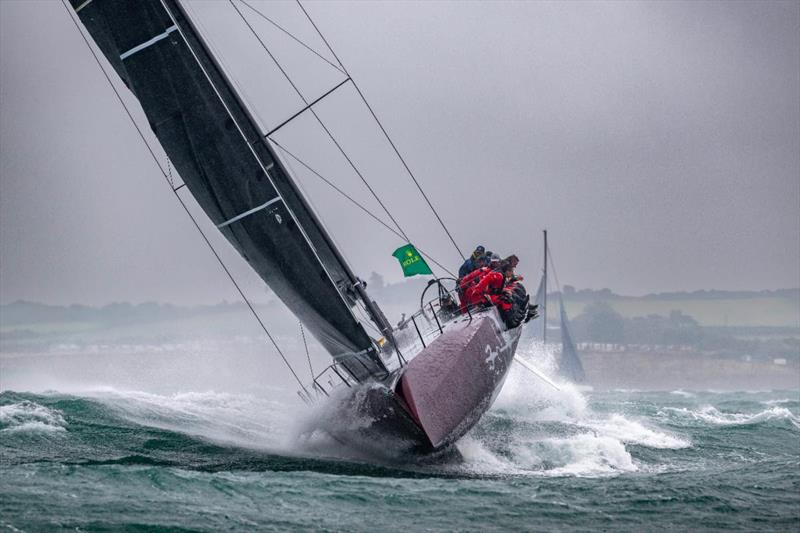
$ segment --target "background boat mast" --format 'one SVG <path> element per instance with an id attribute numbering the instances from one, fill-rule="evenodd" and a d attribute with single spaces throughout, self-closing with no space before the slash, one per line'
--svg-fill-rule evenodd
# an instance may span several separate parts
<path id="1" fill-rule="evenodd" d="M 542 313 L 543 335 L 543 344 L 546 344 L 547 314 L 547 272 L 548 252 L 547 231 L 545 228 L 543 231 L 544 240 L 543 238 L 544 254 L 543 281 L 543 306 Z"/>

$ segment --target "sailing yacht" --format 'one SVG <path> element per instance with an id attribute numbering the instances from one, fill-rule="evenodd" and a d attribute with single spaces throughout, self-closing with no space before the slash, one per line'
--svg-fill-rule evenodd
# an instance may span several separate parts
<path id="1" fill-rule="evenodd" d="M 140 104 L 154 133 L 183 182 L 170 182 L 173 192 L 190 217 L 183 195 L 190 194 L 225 238 L 330 354 L 333 362 L 307 385 L 300 382 L 300 396 L 307 401 L 334 397 L 372 420 L 363 430 L 388 434 L 406 450 L 422 453 L 445 449 L 464 435 L 490 406 L 500 390 L 513 359 L 523 325 L 508 325 L 494 307 L 469 309 L 465 315 L 457 312 L 454 293 L 443 291 L 394 328 L 339 249 L 283 162 L 270 133 L 263 131 L 181 2 L 174 0 L 69 0 L 73 19 L 93 53 L 90 37 Z M 379 338 L 370 335 L 365 327 L 365 319 L 381 333 Z M 298 113 L 313 112 L 314 101 Z M 527 298 L 517 304 L 527 306 Z"/>

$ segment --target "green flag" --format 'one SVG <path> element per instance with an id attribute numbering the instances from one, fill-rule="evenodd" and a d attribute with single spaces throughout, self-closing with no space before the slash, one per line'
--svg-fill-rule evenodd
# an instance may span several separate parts
<path id="1" fill-rule="evenodd" d="M 412 244 L 407 244 L 395 250 L 392 255 L 398 259 L 401 265 L 405 277 L 417 275 L 433 274 L 430 268 Z"/>

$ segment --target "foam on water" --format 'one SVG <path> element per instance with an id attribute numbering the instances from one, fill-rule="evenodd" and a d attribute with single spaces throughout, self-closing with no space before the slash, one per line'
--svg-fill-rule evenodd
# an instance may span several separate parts
<path id="1" fill-rule="evenodd" d="M 560 390 L 555 389 L 530 373 L 520 365 L 513 365 L 507 381 L 493 408 L 481 424 L 491 423 L 492 418 L 501 417 L 513 421 L 513 428 L 502 442 L 498 442 L 489 429 L 483 440 L 475 438 L 465 439 L 458 445 L 470 470 L 486 473 L 496 469 L 496 473 L 531 474 L 549 476 L 570 476 L 589 477 L 615 475 L 626 472 L 637 471 L 638 467 L 626 445 L 635 445 L 658 449 L 680 449 L 692 446 L 689 439 L 666 432 L 645 421 L 630 418 L 620 413 L 597 413 L 590 408 L 583 390 L 574 384 L 554 379 Z M 518 348 L 518 355 L 527 359 L 545 373 L 553 377 L 556 366 L 554 354 L 545 350 L 541 343 Z"/>
<path id="2" fill-rule="evenodd" d="M 785 399 L 768 400 L 760 402 L 765 405 L 772 406 L 788 404 L 796 404 L 800 403 L 800 399 L 796 398 L 793 399 L 789 398 L 783 398 Z"/>
<path id="3" fill-rule="evenodd" d="M 111 409 L 122 418 L 138 424 L 200 437 L 214 442 L 250 448 L 272 449 L 285 447 L 291 418 L 291 408 L 280 403 L 246 394 L 219 393 L 214 391 L 177 393 L 164 395 L 137 391 L 122 391 L 110 388 L 88 390 L 84 396 L 97 400 Z"/>
<path id="4" fill-rule="evenodd" d="M 692 438 L 682 428 L 697 426 L 693 421 L 712 426 L 734 426 L 786 419 L 800 429 L 800 417 L 793 414 L 795 398 L 761 400 L 759 409 L 737 408 L 737 412 L 727 412 L 724 404 L 695 407 L 673 407 L 669 405 L 698 405 L 698 397 L 715 404 L 716 399 L 706 400 L 707 393 L 674 390 L 669 393 L 675 400 L 648 407 L 646 398 L 615 403 L 610 409 L 601 399 L 604 393 L 594 394 L 580 386 L 555 378 L 557 356 L 539 344 L 518 347 L 518 354 L 554 379 L 560 390 L 555 389 L 532 374 L 521 365 L 513 364 L 505 384 L 493 407 L 470 433 L 457 444 L 465 461 L 445 468 L 478 475 L 571 476 L 606 476 L 641 470 L 669 468 L 668 464 L 652 464 L 652 453 L 640 450 L 679 450 L 693 447 Z M 346 418 L 323 407 L 308 409 L 283 390 L 269 399 L 259 395 L 210 391 L 159 393 L 108 387 L 70 390 L 75 395 L 97 401 L 122 419 L 141 425 L 180 433 L 227 445 L 273 452 L 281 455 L 339 459 L 352 459 L 381 463 L 387 458 L 369 451 L 387 451 L 391 446 L 378 440 L 359 444 L 355 449 L 334 439 L 323 431 L 305 431 L 309 422 L 321 418 L 335 418 L 336 423 L 359 427 L 371 422 L 354 417 Z M 70 428 L 62 412 L 25 400 L 0 407 L 0 430 L 6 431 L 62 432 Z M 190 390 L 203 390 L 189 383 Z M 626 390 L 618 394 L 636 394 Z"/>
<path id="5" fill-rule="evenodd" d="M 0 432 L 64 432 L 67 425 L 61 412 L 27 400 L 21 402 L 0 406 Z"/>
<path id="6" fill-rule="evenodd" d="M 679 416 L 696 420 L 715 425 L 735 426 L 756 424 L 766 422 L 772 420 L 788 420 L 797 427 L 800 427 L 800 417 L 795 416 L 788 408 L 775 406 L 765 410 L 755 413 L 731 413 L 723 412 L 711 405 L 707 405 L 697 409 L 679 408 L 667 407 L 661 412 L 673 413 Z"/>
<path id="7" fill-rule="evenodd" d="M 479 439 L 468 434 L 459 441 L 457 445 L 458 449 L 464 460 L 464 464 L 458 466 L 472 473 L 484 475 L 511 474 L 520 474 L 522 472 L 511 458 L 507 458 L 499 454 L 493 453 L 488 445 Z"/>
<path id="8" fill-rule="evenodd" d="M 646 427 L 643 422 L 628 419 L 620 414 L 612 414 L 609 418 L 595 421 L 587 421 L 579 425 L 591 428 L 599 433 L 616 439 L 624 443 L 634 444 L 657 449 L 679 449 L 691 447 L 689 440 L 658 430 Z"/>
<path id="9" fill-rule="evenodd" d="M 638 469 L 629 453 L 620 441 L 611 437 L 604 437 L 586 434 L 582 434 L 568 439 L 551 439 L 544 442 L 549 452 L 561 459 L 563 466 L 552 468 L 545 471 L 546 476 L 571 476 L 588 477 L 614 475 L 625 472 L 632 472 Z"/>
<path id="10" fill-rule="evenodd" d="M 368 431 L 375 421 L 358 407 L 365 403 L 367 395 L 373 387 L 382 389 L 381 385 L 373 384 L 349 389 L 334 390 L 328 398 L 315 404 L 301 412 L 292 425 L 291 430 L 295 453 L 333 458 L 364 460 L 368 461 L 391 462 L 406 455 L 401 445 L 391 437 Z"/>

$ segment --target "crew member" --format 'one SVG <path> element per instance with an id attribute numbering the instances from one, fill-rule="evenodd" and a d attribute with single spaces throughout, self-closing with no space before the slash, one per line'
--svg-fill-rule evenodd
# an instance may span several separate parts
<path id="1" fill-rule="evenodd" d="M 474 251 L 471 256 L 466 259 L 459 269 L 458 274 L 459 278 L 462 278 L 471 272 L 478 268 L 477 261 L 478 258 L 484 255 L 485 249 L 482 245 L 478 245 Z"/>
<path id="2" fill-rule="evenodd" d="M 504 316 L 513 308 L 514 294 L 518 286 L 518 282 L 522 280 L 522 276 L 517 276 L 515 273 L 511 262 L 506 259 L 503 266 L 504 284 L 501 293 L 494 302 L 495 304 L 501 312 L 501 316 Z"/>
<path id="3" fill-rule="evenodd" d="M 480 267 L 474 270 L 457 281 L 457 290 L 461 304 L 460 309 L 462 314 L 467 312 L 467 296 L 471 289 L 475 287 L 480 281 L 482 276 L 491 272 L 487 265 L 488 265 L 486 256 L 482 256 L 478 258 L 478 263 Z"/>
<path id="4" fill-rule="evenodd" d="M 499 255 L 494 253 L 489 253 L 491 254 L 487 254 L 488 260 L 488 269 L 499 271 L 502 265 L 502 261 Z"/>
<path id="5" fill-rule="evenodd" d="M 479 282 L 468 289 L 465 294 L 465 302 L 467 306 L 473 306 L 481 304 L 487 304 L 496 305 L 502 292 L 507 277 L 513 276 L 513 268 L 506 264 L 502 266 L 502 271 L 492 270 L 481 273 Z"/>

